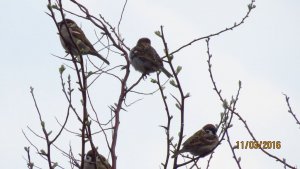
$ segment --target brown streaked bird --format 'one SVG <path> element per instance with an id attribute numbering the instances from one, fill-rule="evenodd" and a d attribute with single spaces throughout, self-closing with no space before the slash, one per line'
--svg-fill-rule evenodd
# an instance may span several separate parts
<path id="1" fill-rule="evenodd" d="M 67 54 L 68 53 L 72 52 L 71 53 L 76 56 L 79 56 L 79 54 L 84 55 L 88 54 L 96 56 L 106 63 L 107 64 L 109 64 L 109 61 L 103 57 L 103 56 L 98 53 L 90 42 L 86 37 L 84 33 L 73 20 L 69 19 L 65 19 L 65 23 L 63 19 L 61 22 L 58 23 L 58 24 L 61 35 L 60 38 L 61 43 Z M 68 30 L 68 28 L 70 33 L 69 35 Z M 73 38 L 74 43 L 72 41 Z M 75 42 L 76 46 L 74 45 Z"/>
<path id="2" fill-rule="evenodd" d="M 130 58 L 132 66 L 138 71 L 142 73 L 144 74 L 142 75 L 147 75 L 153 72 L 159 71 L 159 70 L 163 72 L 168 78 L 172 77 L 172 74 L 170 73 L 164 68 L 162 59 L 160 58 L 155 49 L 151 46 L 151 42 L 150 39 L 146 38 L 143 38 L 139 39 L 135 47 L 131 49 L 130 54 Z"/>
<path id="3" fill-rule="evenodd" d="M 195 133 L 183 143 L 183 148 L 177 152 L 176 151 L 172 157 L 173 158 L 184 152 L 188 152 L 195 156 L 204 157 L 209 154 L 212 153 L 213 150 L 217 145 L 219 141 L 217 134 L 216 136 L 217 128 L 212 124 L 207 124 L 200 130 Z"/>
<path id="4" fill-rule="evenodd" d="M 84 169 L 111 169 L 111 166 L 105 157 L 98 153 L 97 150 L 93 151 L 94 150 L 90 150 L 86 155 L 84 162 Z"/>

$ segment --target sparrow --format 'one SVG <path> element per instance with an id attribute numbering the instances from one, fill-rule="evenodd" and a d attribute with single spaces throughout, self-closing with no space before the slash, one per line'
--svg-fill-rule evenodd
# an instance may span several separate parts
<path id="1" fill-rule="evenodd" d="M 188 152 L 195 156 L 204 157 L 212 152 L 214 149 L 218 144 L 219 140 L 217 135 L 216 134 L 217 130 L 215 126 L 212 124 L 207 124 L 200 130 L 195 133 L 183 143 L 183 148 L 180 150 L 174 153 L 175 154 L 171 157 L 173 158 L 180 154 L 184 152 Z"/>
<path id="2" fill-rule="evenodd" d="M 172 77 L 172 74 L 167 71 L 163 66 L 163 64 L 162 60 L 155 50 L 151 45 L 151 43 L 150 39 L 146 38 L 142 38 L 140 39 L 139 39 L 135 47 L 133 47 L 130 51 L 130 60 L 132 65 L 135 69 L 136 70 L 142 73 L 146 76 L 147 75 L 151 73 L 159 70 L 163 72 L 168 78 Z"/>
<path id="3" fill-rule="evenodd" d="M 93 46 L 90 42 L 86 37 L 84 33 L 73 20 L 69 19 L 65 19 L 65 23 L 63 19 L 62 21 L 58 23 L 59 30 L 61 35 L 60 38 L 61 43 L 63 47 L 66 51 L 66 53 L 71 53 L 76 56 L 79 56 L 79 53 L 83 55 L 90 54 L 96 56 L 102 60 L 107 64 L 109 64 L 108 60 L 107 60 L 95 50 Z M 68 30 L 68 28 L 70 33 L 69 35 Z"/>
<path id="4" fill-rule="evenodd" d="M 111 166 L 105 157 L 100 154 L 95 150 L 96 151 L 90 150 L 86 155 L 84 162 L 84 167 L 82 168 L 87 169 L 111 169 Z"/>

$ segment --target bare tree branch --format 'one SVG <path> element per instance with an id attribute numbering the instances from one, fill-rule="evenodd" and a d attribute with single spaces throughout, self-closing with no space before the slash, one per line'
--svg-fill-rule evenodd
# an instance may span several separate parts
<path id="1" fill-rule="evenodd" d="M 288 108 L 288 112 L 292 115 L 296 122 L 296 124 L 300 125 L 300 121 L 297 119 L 296 114 L 294 114 L 290 105 L 289 100 L 290 99 L 286 94 L 282 94 L 286 97 L 285 98 Z"/>
<path id="2" fill-rule="evenodd" d="M 255 0 L 251 0 L 251 2 L 248 6 L 248 10 L 246 14 L 242 19 L 240 22 L 236 23 L 233 24 L 235 25 L 228 27 L 230 28 L 226 28 L 216 33 L 215 33 L 205 36 L 195 39 L 184 45 L 183 45 L 174 51 L 169 54 L 172 55 L 173 55 L 183 49 L 187 47 L 188 46 L 189 46 L 198 41 L 202 40 L 216 36 L 217 36 L 223 33 L 234 29 L 243 24 L 246 19 L 247 18 L 248 18 L 251 12 L 256 6 L 257 5 L 254 5 Z"/>

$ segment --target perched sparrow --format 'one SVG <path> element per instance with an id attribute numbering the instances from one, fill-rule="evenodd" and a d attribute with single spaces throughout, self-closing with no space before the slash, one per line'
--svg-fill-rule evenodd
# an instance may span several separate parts
<path id="1" fill-rule="evenodd" d="M 160 70 L 167 75 L 168 79 L 169 78 L 173 76 L 163 67 L 163 63 L 162 60 L 157 53 L 155 49 L 151 46 L 151 42 L 150 39 L 146 38 L 142 38 L 138 40 L 137 44 L 130 52 L 130 58 L 132 66 L 138 71 L 142 73 L 144 74 L 142 75 L 147 75 L 150 73 Z"/>
<path id="2" fill-rule="evenodd" d="M 189 138 L 183 143 L 183 148 L 177 152 L 176 151 L 172 157 L 173 158 L 177 156 L 177 155 L 182 153 L 185 152 L 189 152 L 193 155 L 195 156 L 204 157 L 212 152 L 213 150 L 217 145 L 219 141 L 218 142 L 218 137 L 216 134 L 217 130 L 215 126 L 211 124 L 206 124 L 202 129 L 198 131 Z"/>
<path id="3" fill-rule="evenodd" d="M 77 25 L 74 21 L 69 19 L 65 19 L 65 23 L 62 19 L 62 21 L 58 23 L 60 32 L 62 37 L 60 37 L 60 40 L 62 45 L 68 54 L 69 53 L 71 52 L 73 55 L 78 56 L 80 51 L 81 55 L 90 54 L 98 57 L 106 63 L 109 64 L 109 62 L 95 50 L 93 46 L 86 37 L 84 33 Z M 66 28 L 70 28 L 69 29 L 70 34 L 68 33 L 68 29 Z M 73 38 L 74 43 L 72 41 Z M 75 42 L 76 46 L 74 45 Z"/>
<path id="4" fill-rule="evenodd" d="M 108 163 L 107 159 L 96 151 L 90 150 L 86 155 L 84 163 L 84 169 L 111 169 L 111 165 Z"/>

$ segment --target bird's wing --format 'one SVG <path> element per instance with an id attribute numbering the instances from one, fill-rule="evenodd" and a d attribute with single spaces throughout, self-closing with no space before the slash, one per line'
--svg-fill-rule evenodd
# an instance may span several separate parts
<path id="1" fill-rule="evenodd" d="M 131 58 L 138 57 L 139 57 L 144 54 L 143 50 L 138 46 L 136 46 L 132 48 L 130 52 L 130 56 Z"/>
<path id="2" fill-rule="evenodd" d="M 197 132 L 183 143 L 184 146 L 187 147 L 202 146 L 211 144 L 216 141 L 216 137 L 217 136 L 213 135 L 207 133 L 203 130 L 200 130 Z"/>
<path id="3" fill-rule="evenodd" d="M 147 61 L 152 63 L 152 64 L 156 65 L 156 63 L 154 59 L 152 58 L 154 57 L 151 57 L 147 50 L 141 47 L 137 46 L 135 46 L 131 51 L 131 58 L 137 57 L 141 60 L 145 62 L 147 62 Z"/>
<path id="4" fill-rule="evenodd" d="M 204 132 L 206 131 L 200 130 L 195 133 L 190 137 L 183 143 L 183 146 L 188 146 L 193 145 L 199 141 L 197 140 L 200 140 L 202 136 L 206 133 Z"/>
<path id="5" fill-rule="evenodd" d="M 159 68 L 163 66 L 162 60 L 161 59 L 154 48 L 150 46 L 149 48 L 144 49 L 144 51 L 143 55 L 140 56 L 142 57 L 146 60 L 152 63 L 155 67 Z"/>
<path id="6" fill-rule="evenodd" d="M 100 168 L 103 169 L 101 168 L 106 169 L 111 169 L 111 166 L 108 161 L 103 155 L 99 154 L 101 162 L 101 165 L 103 166 L 99 167 L 101 166 L 97 167 Z"/>
<path id="7" fill-rule="evenodd" d="M 162 60 L 159 55 L 156 51 L 151 45 L 149 49 L 148 48 L 149 52 L 149 55 L 151 52 L 151 57 L 153 58 L 151 58 L 157 65 L 162 66 L 163 66 L 163 64 Z"/>
<path id="8" fill-rule="evenodd" d="M 76 25 L 72 25 L 71 27 L 70 25 L 70 29 L 72 34 L 76 40 L 80 40 L 82 42 L 92 50 L 94 50 L 93 46 L 90 42 L 86 37 L 83 31 Z M 76 41 L 75 43 L 77 43 Z"/>

